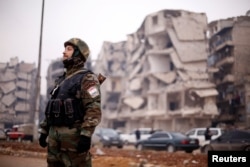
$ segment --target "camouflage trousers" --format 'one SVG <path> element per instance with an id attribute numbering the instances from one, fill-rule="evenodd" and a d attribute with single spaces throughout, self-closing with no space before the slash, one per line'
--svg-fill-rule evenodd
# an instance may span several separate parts
<path id="1" fill-rule="evenodd" d="M 47 161 L 48 167 L 91 167 L 92 165 L 90 152 L 78 153 L 76 149 L 76 147 L 80 138 L 80 132 L 77 128 L 59 127 L 52 126 L 49 131 L 48 140 L 48 150 Z"/>

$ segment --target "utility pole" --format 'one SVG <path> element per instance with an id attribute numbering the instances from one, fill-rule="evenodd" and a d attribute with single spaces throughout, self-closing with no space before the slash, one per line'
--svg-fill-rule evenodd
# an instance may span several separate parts
<path id="1" fill-rule="evenodd" d="M 34 121 L 33 136 L 33 140 L 36 141 L 38 140 L 38 131 L 39 119 L 40 103 L 40 91 L 41 77 L 40 73 L 41 69 L 41 64 L 42 48 L 42 44 L 43 30 L 43 26 L 44 10 L 44 6 L 45 0 L 42 0 L 42 12 L 41 17 L 40 34 L 39 50 L 38 63 L 38 67 L 36 79 L 37 79 L 36 82 L 37 89 L 36 94 L 36 101 L 34 117 Z"/>

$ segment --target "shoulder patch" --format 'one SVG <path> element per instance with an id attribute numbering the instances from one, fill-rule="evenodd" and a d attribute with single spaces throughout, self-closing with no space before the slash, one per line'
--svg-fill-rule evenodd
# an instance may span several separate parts
<path id="1" fill-rule="evenodd" d="M 91 87 L 97 84 L 93 81 L 88 81 L 90 82 L 85 82 L 84 85 L 84 89 L 86 90 Z"/>
<path id="2" fill-rule="evenodd" d="M 87 89 L 87 91 L 92 98 L 94 98 L 98 96 L 99 96 L 99 92 L 96 86 L 91 86 L 91 87 Z"/>

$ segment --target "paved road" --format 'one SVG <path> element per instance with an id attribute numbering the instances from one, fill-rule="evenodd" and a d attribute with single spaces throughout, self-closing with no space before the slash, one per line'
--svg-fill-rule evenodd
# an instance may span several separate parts
<path id="1" fill-rule="evenodd" d="M 6 155 L 0 155 L 0 166 L 3 167 L 47 167 L 46 160 L 47 159 L 37 158 L 31 157 L 33 158 L 25 157 L 10 156 Z"/>

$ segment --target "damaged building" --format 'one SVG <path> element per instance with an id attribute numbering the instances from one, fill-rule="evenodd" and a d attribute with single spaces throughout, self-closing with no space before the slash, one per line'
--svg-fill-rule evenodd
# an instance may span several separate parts
<path id="1" fill-rule="evenodd" d="M 159 129 L 181 131 L 186 131 L 192 127 L 207 126 L 211 124 L 211 119 L 218 115 L 218 110 L 216 104 L 216 97 L 218 94 L 215 84 L 209 81 L 209 76 L 207 70 L 207 65 L 208 47 L 206 34 L 207 28 L 207 19 L 206 14 L 179 10 L 163 10 L 146 16 L 142 24 L 136 32 L 131 34 L 127 35 L 127 40 L 119 43 L 113 43 L 105 42 L 98 58 L 95 69 L 99 71 L 104 71 L 108 78 L 103 86 L 105 93 L 102 103 L 103 105 L 103 124 L 110 127 L 123 129 L 126 132 L 138 127 L 151 127 L 155 129 Z"/>
<path id="2" fill-rule="evenodd" d="M 30 63 L 20 62 L 17 57 L 9 59 L 11 61 L 7 63 L 0 63 L 0 128 L 8 128 L 13 127 L 11 126 L 15 124 L 30 123 L 34 123 L 35 100 L 35 96 L 36 85 L 35 83 L 36 79 L 36 75 L 37 69 L 35 68 L 35 64 Z"/>
<path id="3" fill-rule="evenodd" d="M 100 73 L 104 74 L 107 78 L 101 87 L 102 98 L 101 100 L 103 113 L 102 122 L 103 126 L 107 126 L 107 122 L 109 122 L 113 125 L 119 127 L 124 125 L 124 121 L 117 121 L 119 117 L 118 116 L 118 111 L 120 107 L 120 101 L 126 85 L 125 85 L 127 73 L 127 62 L 126 43 L 125 41 L 114 43 L 109 42 L 105 41 L 102 46 L 102 48 L 97 60 L 95 61 L 93 69 L 95 73 Z"/>
<path id="4" fill-rule="evenodd" d="M 210 54 L 208 58 L 208 65 L 210 69 L 212 81 L 216 84 L 216 88 L 220 94 L 217 97 L 217 104 L 220 114 L 214 120 L 214 124 L 222 122 L 233 124 L 237 124 L 239 126 L 250 126 L 250 70 L 249 66 L 250 60 L 250 16 L 240 16 L 237 17 L 219 20 L 211 22 L 208 26 L 209 34 L 209 48 Z"/>

